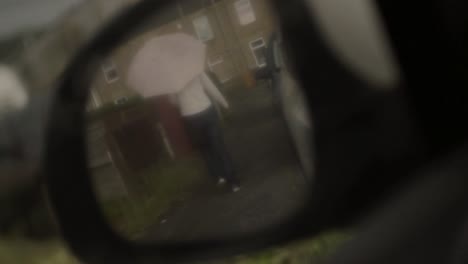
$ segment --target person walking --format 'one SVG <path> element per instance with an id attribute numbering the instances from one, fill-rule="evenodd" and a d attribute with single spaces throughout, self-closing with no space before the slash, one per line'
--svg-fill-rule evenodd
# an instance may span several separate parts
<path id="1" fill-rule="evenodd" d="M 195 147 L 199 149 L 206 163 L 210 175 L 218 180 L 218 184 L 229 183 L 234 193 L 240 190 L 240 185 L 239 181 L 235 175 L 231 158 L 227 150 L 222 131 L 220 125 L 218 115 L 212 100 L 228 110 L 230 105 L 207 74 L 204 72 L 189 82 L 187 86 L 176 94 L 176 99 L 182 116 L 185 121 L 189 135 Z"/>

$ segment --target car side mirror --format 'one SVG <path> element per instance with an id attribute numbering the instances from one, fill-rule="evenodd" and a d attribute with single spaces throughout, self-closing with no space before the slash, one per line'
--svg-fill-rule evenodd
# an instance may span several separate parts
<path id="1" fill-rule="evenodd" d="M 155 241 L 136 240 L 119 232 L 99 202 L 91 166 L 87 134 L 89 117 L 85 110 L 91 99 L 98 101 L 90 91 L 98 72 L 103 82 L 118 84 L 118 69 L 132 68 L 130 63 L 121 68 L 103 67 L 102 61 L 124 45 L 133 46 L 133 55 L 138 53 L 134 38 L 152 28 L 160 38 L 167 29 L 155 29 L 154 24 L 171 12 L 179 15 L 184 8 L 194 11 L 194 7 L 188 4 L 174 8 L 169 1 L 141 1 L 114 19 L 83 47 L 70 63 L 56 92 L 47 129 L 45 168 L 51 200 L 64 236 L 75 253 L 89 263 L 108 261 L 142 263 L 157 261 L 164 263 L 191 260 L 202 260 L 260 249 L 316 235 L 326 230 L 348 227 L 386 197 L 385 188 L 402 180 L 395 176 L 409 168 L 404 161 L 414 155 L 413 130 L 403 98 L 399 93 L 399 81 L 382 84 L 387 89 L 381 89 L 380 84 L 357 73 L 353 65 L 346 64 L 329 42 L 322 28 L 304 1 L 271 1 L 273 9 L 278 18 L 284 41 L 291 47 L 288 51 L 298 85 L 285 85 L 278 91 L 281 109 L 275 113 L 247 112 L 236 120 L 249 121 L 247 128 L 260 124 L 265 119 L 277 114 L 283 116 L 283 137 L 268 142 L 267 146 L 286 146 L 285 149 L 269 149 L 261 154 L 266 156 L 287 151 L 291 145 L 294 150 L 276 160 L 269 161 L 266 168 L 261 167 L 255 172 L 263 177 L 285 168 L 274 166 L 293 156 L 299 165 L 295 175 L 300 176 L 306 195 L 301 197 L 301 204 L 280 221 L 241 235 L 184 239 L 179 240 L 168 238 Z M 208 17 L 194 15 L 190 28 L 194 28 L 198 40 L 213 48 L 218 44 L 213 37 L 222 30 L 215 31 L 207 26 Z M 251 12 L 250 1 L 237 1 L 231 8 L 238 11 L 239 26 L 247 26 L 257 18 Z M 156 130 L 169 156 L 174 155 L 174 148 L 168 146 L 167 131 L 161 121 L 152 131 L 132 138 L 148 140 Z M 263 66 L 266 60 L 256 53 L 257 46 L 251 46 L 246 61 L 233 63 L 232 71 L 242 72 L 241 63 Z M 301 89 L 308 105 L 300 107 L 286 100 L 291 89 Z M 278 125 L 266 130 L 244 147 L 250 147 L 278 131 Z M 131 154 L 151 147 L 136 140 L 126 146 Z M 314 131 L 302 129 L 298 117 L 311 117 Z M 121 123 L 142 124 L 133 120 L 130 111 L 119 116 Z M 221 1 L 212 1 L 209 11 L 227 7 Z M 279 184 L 280 188 L 266 191 L 264 197 L 269 200 L 270 194 L 290 186 Z M 183 31 L 185 25 L 176 23 L 167 27 L 172 30 Z M 202 73 L 189 81 L 209 83 Z M 260 94 L 258 103 L 250 103 L 252 109 L 268 101 Z M 178 110 L 182 113 L 192 113 L 192 105 L 199 106 L 199 102 Z M 208 60 L 208 67 L 215 67 L 225 59 Z M 373 185 L 376 174 L 387 182 L 383 185 Z M 197 67 L 180 68 L 181 76 Z M 110 154 L 104 163 L 114 162 L 117 156 Z M 138 82 L 143 86 L 157 85 L 161 82 Z M 301 115 L 296 109 L 306 109 L 311 115 Z M 227 77 L 220 81 L 230 81 L 222 68 L 218 74 Z M 159 113 L 171 105 L 160 103 Z M 149 75 L 158 65 L 146 66 Z M 248 109 L 249 103 L 238 106 L 239 111 Z M 133 167 L 138 167 L 142 159 L 134 159 Z M 141 90 L 137 102 L 147 95 Z M 165 50 L 156 54 L 164 57 L 169 51 Z M 266 185 L 270 181 L 263 181 L 261 176 L 258 181 Z M 244 136 L 241 132 L 232 134 L 239 137 Z M 275 211 L 275 204 L 270 204 L 271 211 Z M 123 128 L 111 126 L 122 133 Z M 389 163 L 395 164 L 390 169 L 385 165 Z M 151 39 L 146 33 L 141 39 Z M 130 99 L 122 107 L 131 105 Z M 264 208 L 253 208 L 252 213 Z M 187 22 L 185 14 L 180 21 Z M 309 169 L 303 170 L 305 161 Z M 176 97 L 180 101 L 180 89 Z M 250 151 L 238 156 L 250 155 Z M 254 133 L 246 128 L 245 133 Z M 141 147 L 134 148 L 138 141 Z M 384 142 L 395 142 L 391 146 Z M 190 94 L 184 98 L 193 99 Z M 249 43 L 258 43 L 255 39 Z"/>

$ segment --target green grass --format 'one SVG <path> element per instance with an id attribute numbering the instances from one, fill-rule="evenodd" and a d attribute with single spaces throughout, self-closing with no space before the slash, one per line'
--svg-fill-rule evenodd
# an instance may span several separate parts
<path id="1" fill-rule="evenodd" d="M 192 189 L 199 180 L 203 178 L 204 170 L 201 160 L 195 159 L 186 159 L 176 162 L 164 160 L 136 176 L 143 178 L 146 184 L 146 191 L 138 198 L 107 201 L 102 205 L 105 213 L 109 220 L 118 231 L 126 235 L 130 238 L 136 238 L 149 226 L 155 222 L 177 199 L 183 199 L 189 196 Z M 0 263 L 39 264 L 79 264 L 79 262 L 67 249 L 62 241 L 55 239 L 40 241 L 33 241 L 22 239 L 17 239 L 14 237 L 22 237 L 22 233 L 12 233 L 11 236 L 0 238 Z"/>
<path id="2" fill-rule="evenodd" d="M 325 258 L 336 250 L 339 245 L 346 241 L 351 237 L 349 233 L 343 232 L 329 232 L 314 239 L 297 242 L 287 246 L 267 250 L 249 255 L 239 256 L 229 259 L 211 262 L 210 264 L 306 264 L 321 263 Z"/>
<path id="3" fill-rule="evenodd" d="M 43 242 L 35 242 L 17 239 L 19 240 L 4 240 L 0 241 L 0 263 L 30 264 L 79 264 L 79 261 L 74 256 L 70 254 L 61 241 Z"/>
<path id="4" fill-rule="evenodd" d="M 305 241 L 292 244 L 284 247 L 272 249 L 250 255 L 240 256 L 228 259 L 210 262 L 210 264 L 306 264 L 320 263 L 324 258 L 335 250 L 337 246 L 349 239 L 351 235 L 341 232 L 335 232 L 323 235 L 315 239 Z M 67 250 L 62 241 L 57 240 L 45 242 L 46 241 L 36 242 L 21 240 L 0 240 L 0 263 L 31 264 L 80 264 L 80 262 Z"/>
<path id="5" fill-rule="evenodd" d="M 177 161 L 163 160 L 146 170 L 141 174 L 135 176 L 143 178 L 145 185 L 145 190 L 137 197 L 130 197 L 104 202 L 103 206 L 105 214 L 114 227 L 120 232 L 132 238 L 137 237 L 148 227 L 155 223 L 162 214 L 168 210 L 175 203 L 189 197 L 193 189 L 196 185 L 203 177 L 204 171 L 203 164 L 199 159 L 191 158 Z"/>

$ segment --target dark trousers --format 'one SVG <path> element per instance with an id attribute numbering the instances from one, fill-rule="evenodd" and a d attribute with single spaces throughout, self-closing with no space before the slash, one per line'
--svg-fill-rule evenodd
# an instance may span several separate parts
<path id="1" fill-rule="evenodd" d="M 188 133 L 194 145 L 202 154 L 207 166 L 210 175 L 216 179 L 219 178 L 223 178 L 231 184 L 238 184 L 238 180 L 235 177 L 231 158 L 227 150 L 217 114 L 213 106 L 197 114 L 189 116 L 183 116 L 186 122 Z"/>

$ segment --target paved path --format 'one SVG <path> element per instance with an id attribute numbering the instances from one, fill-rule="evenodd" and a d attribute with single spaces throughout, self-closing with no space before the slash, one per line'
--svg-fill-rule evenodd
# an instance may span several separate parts
<path id="1" fill-rule="evenodd" d="M 230 192 L 228 188 L 218 187 L 208 179 L 197 188 L 190 199 L 181 202 L 169 211 L 156 223 L 148 229 L 145 235 L 145 239 L 152 240 L 190 240 L 204 238 L 210 238 L 235 234 L 251 232 L 279 221 L 290 214 L 300 205 L 304 197 L 304 182 L 288 138 L 288 133 L 278 111 L 274 111 L 271 95 L 266 85 L 252 90 L 237 91 L 228 95 L 233 109 L 225 123 L 225 138 L 237 169 L 242 185 L 241 191 L 237 193 Z"/>

